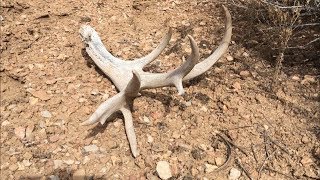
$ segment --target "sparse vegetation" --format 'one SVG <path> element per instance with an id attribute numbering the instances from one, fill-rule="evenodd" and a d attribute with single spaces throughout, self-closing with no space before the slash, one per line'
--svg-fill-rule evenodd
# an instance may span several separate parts
<path id="1" fill-rule="evenodd" d="M 267 59 L 273 61 L 274 67 L 274 81 L 273 86 L 277 84 L 279 75 L 284 63 L 288 68 L 290 74 L 298 72 L 302 74 L 310 73 L 314 75 L 319 75 L 319 70 L 320 64 L 319 60 L 320 56 L 320 36 L 319 32 L 320 28 L 320 0 L 251 0 L 247 1 L 239 0 L 229 2 L 237 14 L 238 21 L 235 22 L 242 32 L 238 32 L 238 38 L 243 38 L 244 45 L 257 51 Z M 245 26 L 248 31 L 242 31 Z"/>

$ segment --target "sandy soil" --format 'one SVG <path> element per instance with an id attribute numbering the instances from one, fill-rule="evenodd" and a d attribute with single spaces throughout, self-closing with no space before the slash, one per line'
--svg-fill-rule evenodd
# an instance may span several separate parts
<path id="1" fill-rule="evenodd" d="M 202 59 L 208 56 L 217 46 L 222 37 L 224 16 L 219 1 L 175 0 L 158 1 L 154 0 L 92 1 L 47 1 L 3 0 L 1 4 L 1 67 L 0 71 L 1 85 L 1 179 L 31 178 L 36 179 L 69 179 L 77 177 L 81 179 L 159 179 L 156 168 L 158 161 L 168 161 L 173 179 L 229 179 L 232 171 L 241 172 L 240 179 L 316 179 L 320 177 L 319 160 L 320 156 L 319 93 L 320 85 L 318 77 L 302 74 L 290 75 L 282 74 L 278 90 L 275 94 L 270 91 L 272 68 L 260 55 L 242 47 L 241 42 L 233 41 L 227 54 L 205 74 L 185 84 L 186 95 L 178 96 L 175 88 L 167 87 L 143 91 L 134 103 L 134 124 L 141 156 L 136 159 L 132 157 L 126 137 L 122 117 L 104 125 L 80 126 L 79 123 L 87 119 L 103 101 L 117 93 L 115 87 L 94 65 L 84 50 L 78 31 L 82 24 L 89 24 L 96 29 L 108 49 L 116 56 L 129 60 L 148 54 L 158 43 L 169 27 L 174 28 L 174 34 L 169 46 L 156 61 L 146 69 L 155 72 L 163 72 L 178 66 L 190 51 L 186 35 L 193 35 L 199 46 Z M 214 170 L 228 160 L 222 169 Z"/>

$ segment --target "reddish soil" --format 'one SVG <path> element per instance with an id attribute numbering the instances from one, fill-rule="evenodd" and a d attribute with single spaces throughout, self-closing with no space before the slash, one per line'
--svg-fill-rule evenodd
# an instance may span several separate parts
<path id="1" fill-rule="evenodd" d="M 175 33 L 169 45 L 159 58 L 146 69 L 150 71 L 163 72 L 178 66 L 190 51 L 186 35 L 193 35 L 199 46 L 202 59 L 208 56 L 217 46 L 223 34 L 223 24 L 224 16 L 219 1 L 175 0 L 158 1 L 154 0 L 92 1 L 49 1 L 3 0 L 1 4 L 1 60 L 0 64 L 1 92 L 1 179 L 37 178 L 42 179 L 53 178 L 67 179 L 78 175 L 88 179 L 159 179 L 156 169 L 157 162 L 164 161 L 169 162 L 173 179 L 228 179 L 231 167 L 241 171 L 240 179 L 293 179 L 318 179 L 320 175 L 319 159 L 320 155 L 319 95 L 320 85 L 319 78 L 303 74 L 289 75 L 282 73 L 278 90 L 274 93 L 270 90 L 273 68 L 258 54 L 242 47 L 240 42 L 232 42 L 228 53 L 205 74 L 185 84 L 186 95 L 178 96 L 175 88 L 167 87 L 143 91 L 135 101 L 133 114 L 135 130 L 141 155 L 135 159 L 131 154 L 124 129 L 122 117 L 104 125 L 80 126 L 81 122 L 87 119 L 103 101 L 117 93 L 115 88 L 105 75 L 96 68 L 85 51 L 78 32 L 81 25 L 90 24 L 100 35 L 107 48 L 116 56 L 128 60 L 146 55 L 156 46 L 169 27 L 173 27 Z M 230 159 L 223 169 L 212 172 L 208 166 L 221 166 L 229 155 Z M 229 140 L 227 145 L 219 135 Z M 228 144 L 232 154 L 228 154 Z"/>

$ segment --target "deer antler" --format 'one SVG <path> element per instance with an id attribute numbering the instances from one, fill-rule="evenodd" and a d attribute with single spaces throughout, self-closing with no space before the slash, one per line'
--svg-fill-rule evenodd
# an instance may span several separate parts
<path id="1" fill-rule="evenodd" d="M 92 27 L 85 25 L 80 28 L 80 34 L 82 39 L 87 46 L 86 51 L 95 63 L 112 81 L 120 92 L 100 105 L 87 121 L 83 122 L 82 125 L 87 125 L 99 122 L 103 125 L 111 115 L 118 111 L 121 111 L 124 117 L 125 123 L 125 127 L 131 150 L 134 157 L 139 155 L 136 138 L 134 130 L 131 111 L 133 99 L 137 96 L 140 90 L 144 89 L 161 87 L 174 85 L 178 89 L 179 95 L 183 94 L 184 92 L 182 81 L 188 80 L 200 75 L 207 71 L 226 51 L 231 40 L 232 29 L 231 24 L 231 16 L 227 8 L 223 6 L 226 15 L 225 28 L 225 33 L 221 43 L 215 51 L 206 59 L 199 63 L 197 63 L 199 59 L 199 51 L 194 39 L 190 36 L 188 36 L 192 51 L 188 59 L 179 67 L 166 73 L 152 73 L 143 71 L 143 67 L 153 61 L 164 49 L 169 42 L 172 34 L 171 27 L 156 49 L 146 56 L 132 61 L 125 61 L 115 57 L 105 48 L 97 32 Z"/>

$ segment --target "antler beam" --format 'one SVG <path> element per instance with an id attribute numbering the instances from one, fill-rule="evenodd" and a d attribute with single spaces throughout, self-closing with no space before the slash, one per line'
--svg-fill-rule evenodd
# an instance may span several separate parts
<path id="1" fill-rule="evenodd" d="M 173 85 L 178 89 L 179 95 L 184 93 L 182 82 L 191 79 L 200 75 L 207 71 L 227 50 L 231 39 L 232 31 L 231 16 L 227 8 L 223 6 L 226 15 L 225 28 L 225 33 L 221 43 L 215 51 L 206 59 L 201 62 L 197 63 L 199 60 L 199 50 L 194 39 L 190 36 L 188 36 L 192 52 L 188 59 L 179 67 L 166 73 L 152 73 L 143 71 L 143 67 L 155 60 L 164 49 L 169 42 L 172 34 L 171 27 L 156 49 L 146 56 L 136 60 L 128 61 L 122 60 L 113 56 L 104 46 L 97 32 L 92 27 L 85 25 L 80 28 L 80 35 L 83 41 L 86 45 L 86 51 L 95 63 L 113 82 L 119 91 L 119 93 L 102 103 L 87 121 L 83 122 L 82 125 L 86 125 L 93 124 L 97 122 L 104 124 L 110 116 L 116 112 L 121 111 L 124 117 L 125 127 L 130 147 L 134 157 L 139 155 L 136 138 L 134 131 L 132 116 L 131 112 L 133 100 L 143 88 L 145 89 L 169 86 Z"/>

